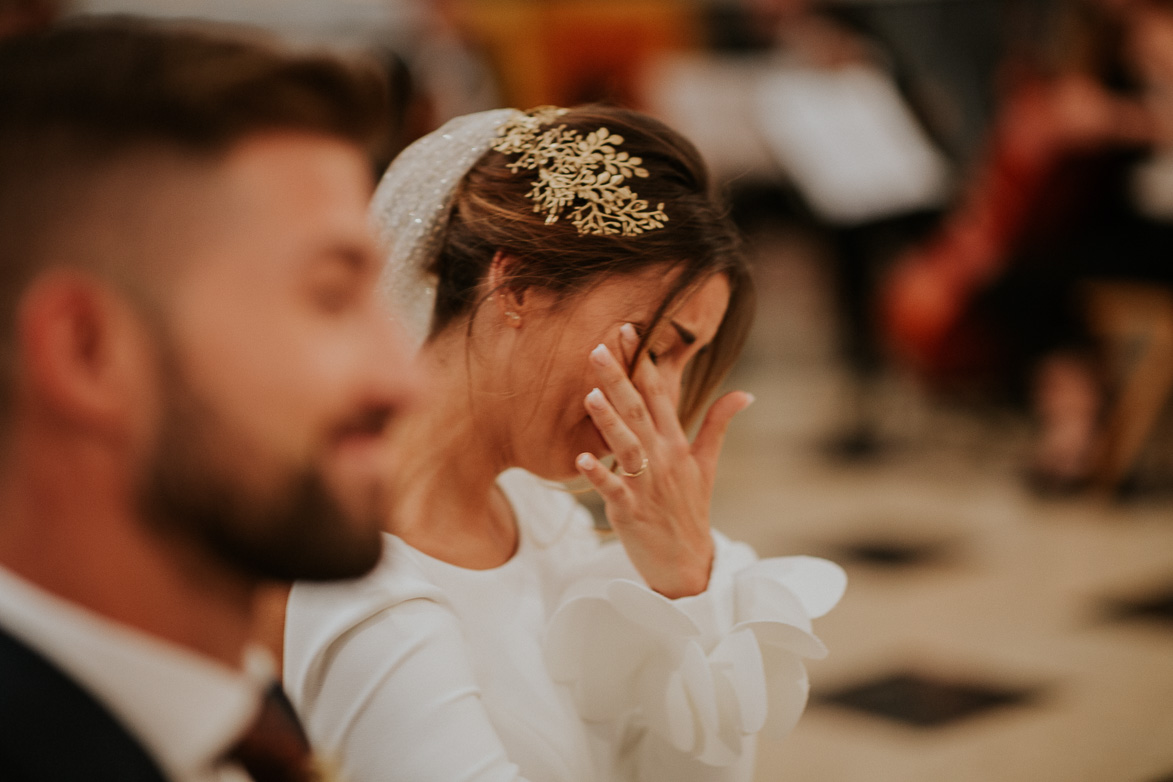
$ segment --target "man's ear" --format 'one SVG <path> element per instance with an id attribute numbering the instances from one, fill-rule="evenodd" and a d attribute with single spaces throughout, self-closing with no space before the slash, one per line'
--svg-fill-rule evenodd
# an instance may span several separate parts
<path id="1" fill-rule="evenodd" d="M 512 283 L 513 275 L 513 268 L 517 262 L 515 257 L 503 250 L 498 249 L 493 257 L 486 280 L 488 289 L 492 294 L 498 315 L 509 325 L 520 325 L 525 306 L 525 292 L 523 288 Z"/>
<path id="2" fill-rule="evenodd" d="M 154 346 L 142 317 L 125 297 L 94 276 L 79 271 L 57 268 L 34 279 L 21 298 L 17 316 L 18 362 L 25 389 L 53 416 L 77 426 L 113 434 L 124 433 L 157 407 Z"/>

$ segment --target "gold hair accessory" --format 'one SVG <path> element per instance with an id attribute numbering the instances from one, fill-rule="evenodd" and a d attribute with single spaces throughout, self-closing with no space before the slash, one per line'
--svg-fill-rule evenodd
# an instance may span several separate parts
<path id="1" fill-rule="evenodd" d="M 624 183 L 633 177 L 648 178 L 648 171 L 641 167 L 642 159 L 616 150 L 625 140 L 603 127 L 585 136 L 560 124 L 542 130 L 569 110 L 543 105 L 503 123 L 492 148 L 503 154 L 521 156 L 507 165 L 511 171 L 536 170 L 537 176 L 528 195 L 535 203 L 533 211 L 546 214 L 545 224 L 553 224 L 565 210 L 579 234 L 632 236 L 661 227 L 668 219 L 661 202 L 654 210 Z"/>

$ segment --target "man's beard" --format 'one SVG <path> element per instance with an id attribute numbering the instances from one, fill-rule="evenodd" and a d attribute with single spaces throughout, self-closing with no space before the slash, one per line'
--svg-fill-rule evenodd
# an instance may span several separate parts
<path id="1" fill-rule="evenodd" d="M 165 410 L 154 457 L 148 465 L 139 490 L 140 506 L 149 523 L 158 531 L 194 545 L 239 574 L 263 580 L 326 580 L 359 577 L 373 568 L 382 553 L 382 539 L 377 513 L 382 506 L 377 485 L 372 487 L 365 518 L 347 512 L 329 488 L 320 468 L 311 462 L 286 468 L 280 480 L 263 491 L 249 486 L 229 468 L 244 453 L 259 459 L 267 456 L 246 444 L 208 404 L 201 403 L 173 370 L 166 389 Z"/>

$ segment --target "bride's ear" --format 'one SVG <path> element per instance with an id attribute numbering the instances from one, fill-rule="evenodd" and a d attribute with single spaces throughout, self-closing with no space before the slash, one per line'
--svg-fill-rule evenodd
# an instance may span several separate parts
<path id="1" fill-rule="evenodd" d="M 512 269 L 517 262 L 516 258 L 500 248 L 495 253 L 490 266 L 486 281 L 498 313 L 506 325 L 517 327 L 521 325 L 525 302 L 525 294 L 524 289 L 514 285 L 511 281 L 513 277 Z"/>

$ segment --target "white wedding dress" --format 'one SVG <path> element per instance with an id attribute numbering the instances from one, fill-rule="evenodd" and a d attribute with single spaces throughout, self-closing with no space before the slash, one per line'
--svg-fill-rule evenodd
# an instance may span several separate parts
<path id="1" fill-rule="evenodd" d="M 285 633 L 284 683 L 317 749 L 336 761 L 348 782 L 514 782 L 558 782 L 750 780 L 757 734 L 776 736 L 790 731 L 806 703 L 807 681 L 802 659 L 825 654 L 809 623 L 837 603 L 846 583 L 842 570 L 828 561 L 803 556 L 759 560 L 750 548 L 716 534 L 717 554 L 707 592 L 671 601 L 647 589 L 617 542 L 602 543 L 586 511 L 567 494 L 551 489 L 523 470 L 510 470 L 498 478 L 521 529 L 519 549 L 505 565 L 489 570 L 465 570 L 431 558 L 388 534 L 382 563 L 364 579 L 343 584 L 296 584 L 290 596 Z"/>

